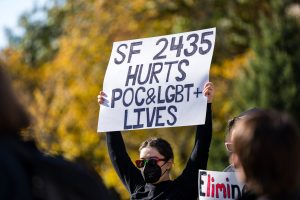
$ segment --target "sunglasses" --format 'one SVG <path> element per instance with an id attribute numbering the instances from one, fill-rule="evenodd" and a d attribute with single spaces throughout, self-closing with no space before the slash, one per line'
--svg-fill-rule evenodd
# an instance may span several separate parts
<path id="1" fill-rule="evenodd" d="M 167 161 L 166 159 L 152 158 L 148 159 L 144 159 L 136 160 L 135 163 L 138 168 L 142 168 L 147 164 L 149 166 L 153 166 L 158 165 L 156 164 L 160 161 Z"/>
<path id="2" fill-rule="evenodd" d="M 233 151 L 233 146 L 232 142 L 225 142 L 225 146 L 228 152 L 232 153 Z"/>

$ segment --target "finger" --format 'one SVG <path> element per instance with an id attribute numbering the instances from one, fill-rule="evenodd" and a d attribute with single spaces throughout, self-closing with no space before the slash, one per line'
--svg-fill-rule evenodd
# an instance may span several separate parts
<path id="1" fill-rule="evenodd" d="M 213 89 L 214 86 L 212 84 L 208 83 L 206 83 L 204 87 L 204 89 L 209 89 L 207 88 Z"/>
<path id="2" fill-rule="evenodd" d="M 214 90 L 209 89 L 205 89 L 203 92 L 204 95 L 206 96 L 210 96 L 214 95 Z"/>
<path id="3" fill-rule="evenodd" d="M 206 88 L 213 89 L 214 87 L 214 85 L 210 85 L 210 84 L 206 86 Z"/>
<path id="4" fill-rule="evenodd" d="M 101 97 L 98 102 L 100 103 L 98 104 L 103 104 L 105 101 L 106 100 L 102 97 Z"/>
<path id="5" fill-rule="evenodd" d="M 214 93 L 214 88 L 206 88 L 202 91 L 204 92 L 209 91 L 209 92 Z"/>
<path id="6" fill-rule="evenodd" d="M 210 91 L 206 91 L 205 94 L 205 96 L 210 96 L 211 94 L 211 92 Z"/>
<path id="7" fill-rule="evenodd" d="M 203 90 L 203 94 L 204 93 L 208 91 L 213 91 L 213 89 L 211 88 L 204 88 Z"/>
<path id="8" fill-rule="evenodd" d="M 206 89 L 204 91 L 203 89 L 203 93 L 206 97 L 207 96 L 210 94 L 210 91 Z"/>
<path id="9" fill-rule="evenodd" d="M 213 83 L 211 82 L 206 82 L 205 85 L 213 85 Z"/>
<path id="10" fill-rule="evenodd" d="M 214 84 L 210 82 L 208 82 L 205 86 L 209 88 L 214 88 Z"/>
<path id="11" fill-rule="evenodd" d="M 203 94 L 206 94 L 209 90 L 206 88 L 203 90 Z"/>
<path id="12" fill-rule="evenodd" d="M 105 92 L 101 91 L 100 94 L 101 95 L 106 97 L 107 96 Z"/>
<path id="13" fill-rule="evenodd" d="M 101 103 L 99 102 L 103 103 L 105 101 L 105 97 L 108 96 L 103 92 L 101 91 L 97 97 L 98 99 L 98 103 Z"/>

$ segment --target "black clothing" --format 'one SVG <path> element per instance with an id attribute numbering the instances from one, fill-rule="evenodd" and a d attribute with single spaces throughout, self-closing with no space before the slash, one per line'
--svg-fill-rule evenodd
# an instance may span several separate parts
<path id="1" fill-rule="evenodd" d="M 5 136 L 1 136 L 0 141 L 0 199 L 7 200 L 87 200 L 85 199 L 94 200 L 109 199 L 106 189 L 101 181 L 100 177 L 95 177 L 89 172 L 79 165 L 67 161 L 60 157 L 51 157 L 44 154 L 37 149 L 34 142 L 25 142 L 20 139 L 17 134 L 8 134 Z"/>
<path id="2" fill-rule="evenodd" d="M 237 199 L 240 200 L 257 200 L 258 198 L 258 196 L 252 191 L 247 191 L 239 198 Z"/>
<path id="3" fill-rule="evenodd" d="M 193 200 L 198 198 L 198 173 L 199 169 L 206 169 L 207 165 L 209 149 L 212 135 L 211 103 L 207 105 L 206 121 L 204 125 L 198 125 L 196 135 L 194 147 L 186 166 L 181 175 L 174 180 L 164 181 L 157 184 L 153 184 L 145 183 L 140 170 L 134 165 L 126 151 L 125 145 L 120 132 L 111 132 L 107 133 L 107 143 L 110 157 L 116 171 L 125 186 L 129 192 L 132 200 L 140 199 L 155 200 Z"/>
<path id="4" fill-rule="evenodd" d="M 237 200 L 300 200 L 300 191 L 298 191 L 292 194 L 285 193 L 283 194 L 279 194 L 274 196 L 264 195 L 256 195 L 255 193 L 251 192 L 247 192 L 240 198 Z"/>

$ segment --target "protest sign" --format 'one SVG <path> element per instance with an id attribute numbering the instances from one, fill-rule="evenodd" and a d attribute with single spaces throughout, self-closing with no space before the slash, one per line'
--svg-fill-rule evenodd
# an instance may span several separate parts
<path id="1" fill-rule="evenodd" d="M 236 199 L 242 195 L 245 191 L 245 185 L 237 181 L 236 177 L 234 172 L 222 172 L 203 170 L 199 170 L 199 177 L 198 181 L 199 193 L 199 200 L 217 200 Z"/>
<path id="2" fill-rule="evenodd" d="M 215 40 L 215 28 L 163 36 L 118 42 L 114 42 L 103 85 L 103 90 L 107 95 L 107 101 L 100 108 L 98 126 L 98 132 L 153 128 L 171 127 L 204 124 L 205 120 L 206 112 L 207 99 L 202 93 L 204 85 L 208 80 Z"/>

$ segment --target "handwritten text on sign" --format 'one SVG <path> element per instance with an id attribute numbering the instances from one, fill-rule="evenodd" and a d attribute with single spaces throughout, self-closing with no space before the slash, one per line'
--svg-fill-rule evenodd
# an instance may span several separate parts
<path id="1" fill-rule="evenodd" d="M 114 43 L 103 86 L 103 90 L 107 95 L 107 102 L 101 106 L 99 117 L 98 128 L 98 132 L 108 131 L 153 128 L 202 124 L 205 122 L 206 106 L 206 97 L 203 96 L 202 92 L 204 84 L 208 81 L 209 70 L 213 53 L 215 38 L 215 28 L 164 36 L 118 42 Z"/>
<path id="2" fill-rule="evenodd" d="M 199 180 L 198 184 L 199 188 L 199 200 L 219 200 L 232 199 L 236 199 L 242 195 L 245 191 L 245 185 L 237 181 L 236 177 L 234 172 L 219 172 L 213 171 L 199 170 Z"/>

